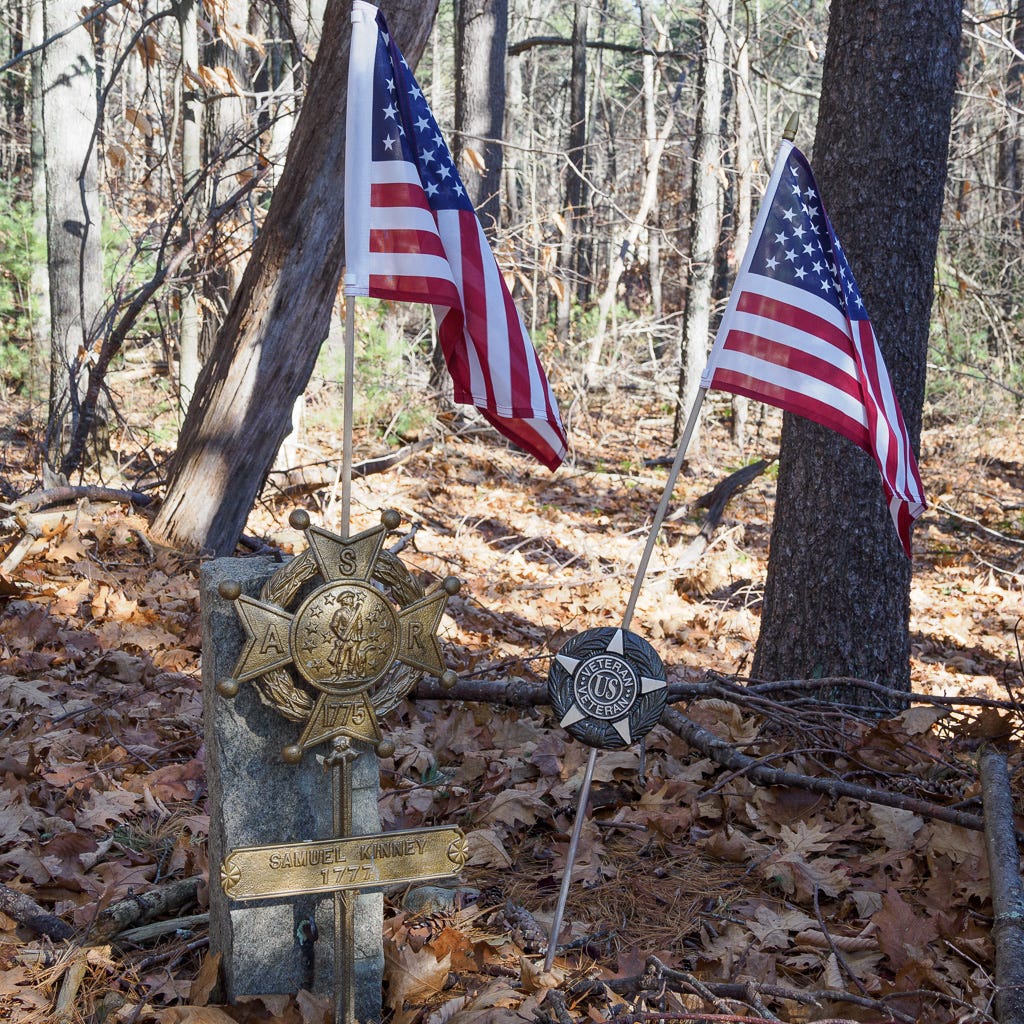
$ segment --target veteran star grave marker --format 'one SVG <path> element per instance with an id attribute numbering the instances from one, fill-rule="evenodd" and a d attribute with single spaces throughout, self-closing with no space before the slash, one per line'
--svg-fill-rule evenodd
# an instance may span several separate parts
<path id="1" fill-rule="evenodd" d="M 451 686 L 456 676 L 445 668 L 436 633 L 448 597 L 460 589 L 453 576 L 425 594 L 399 559 L 382 550 L 386 533 L 401 523 L 397 512 L 384 512 L 380 525 L 348 538 L 311 525 L 307 513 L 295 511 L 289 522 L 306 534 L 308 550 L 263 577 L 257 595 L 250 579 L 204 577 L 204 597 L 215 584 L 217 600 L 232 605 L 245 634 L 230 674 L 223 674 L 216 647 L 209 651 L 216 684 L 205 688 L 211 767 L 212 816 L 211 853 L 221 861 L 211 872 L 220 882 L 211 886 L 211 940 L 223 937 L 229 997 L 250 993 L 264 981 L 250 977 L 244 991 L 231 982 L 247 974 L 239 962 L 250 956 L 232 927 L 218 928 L 212 921 L 226 918 L 233 926 L 236 911 L 214 905 L 265 901 L 279 908 L 282 901 L 294 902 L 293 927 L 281 927 L 288 917 L 279 913 L 276 935 L 266 936 L 250 926 L 245 935 L 263 946 L 276 942 L 286 960 L 298 945 L 305 987 L 332 988 L 338 1024 L 376 1019 L 380 1010 L 379 973 L 369 966 L 381 962 L 380 912 L 356 915 L 359 893 L 389 885 L 454 876 L 466 862 L 466 842 L 459 828 L 438 827 L 377 834 L 375 759 L 372 750 L 388 754 L 394 745 L 382 735 L 379 719 L 403 699 L 423 672 L 430 672 Z M 224 825 L 236 808 L 223 806 L 232 778 L 240 774 L 257 783 L 248 793 L 258 799 L 260 779 L 273 779 L 278 806 L 268 798 L 257 810 L 268 822 L 257 838 L 279 840 L 250 846 Z M 213 702 L 212 688 L 223 705 L 241 701 L 247 728 L 264 731 L 257 751 L 224 743 L 223 715 Z M 333 940 L 331 982 L 324 985 L 323 957 L 310 949 L 326 931 Z M 315 797 L 307 762 L 319 760 L 315 774 L 331 773 L 330 801 Z M 282 768 L 295 772 L 295 795 L 309 813 L 297 821 L 290 811 Z M 325 814 L 328 805 L 333 835 L 320 839 L 308 836 Z M 268 728 L 268 712 L 291 725 L 289 742 L 280 743 L 281 729 Z M 333 918 L 323 915 L 323 895 L 333 896 Z M 287 990 L 295 991 L 294 970 Z M 314 750 L 329 743 L 326 755 Z M 276 824 L 284 834 L 271 835 Z"/>

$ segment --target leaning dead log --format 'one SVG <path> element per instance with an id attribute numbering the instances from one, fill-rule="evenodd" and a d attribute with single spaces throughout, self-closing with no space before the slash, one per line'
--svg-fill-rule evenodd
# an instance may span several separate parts
<path id="1" fill-rule="evenodd" d="M 730 499 L 765 471 L 776 460 L 776 456 L 769 459 L 761 459 L 737 470 L 716 484 L 712 490 L 697 498 L 693 504 L 693 508 L 706 508 L 708 513 L 700 531 L 708 540 L 718 524 Z"/>
<path id="2" fill-rule="evenodd" d="M 986 848 L 988 858 L 993 907 L 993 937 L 995 948 L 996 1017 L 1000 1024 L 1024 1024 L 1024 887 L 1021 880 L 1020 859 L 1016 840 L 1013 803 L 1006 754 L 993 745 L 987 745 L 981 752 L 980 763 Z"/>

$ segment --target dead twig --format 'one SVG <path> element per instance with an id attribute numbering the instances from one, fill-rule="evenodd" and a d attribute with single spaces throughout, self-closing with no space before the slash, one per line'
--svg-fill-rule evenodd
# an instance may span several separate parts
<path id="1" fill-rule="evenodd" d="M 956 512 L 946 505 L 938 504 L 935 510 L 965 523 L 988 536 L 1006 544 L 1020 547 L 1024 547 L 1024 540 L 1006 535 L 986 526 L 976 519 Z"/>
<path id="2" fill-rule="evenodd" d="M 288 469 L 272 471 L 269 475 L 270 482 L 276 487 L 283 498 L 295 498 L 336 484 L 340 474 L 340 468 L 326 461 Z M 434 442 L 428 438 L 411 444 L 393 452 L 357 463 L 352 468 L 352 478 L 360 478 L 384 472 L 402 463 L 418 452 L 430 449 Z"/>
<path id="3" fill-rule="evenodd" d="M 204 913 L 155 922 L 126 930 L 115 937 L 118 945 L 130 943 L 139 945 L 173 932 L 191 933 L 197 928 L 209 924 L 209 913 Z"/>

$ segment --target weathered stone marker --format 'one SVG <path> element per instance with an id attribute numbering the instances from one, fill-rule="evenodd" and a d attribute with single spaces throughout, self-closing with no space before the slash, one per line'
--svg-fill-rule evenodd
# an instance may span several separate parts
<path id="1" fill-rule="evenodd" d="M 333 992 L 338 1024 L 379 1020 L 382 961 L 380 896 L 357 893 L 383 885 L 452 876 L 466 863 L 466 842 L 460 830 L 443 827 L 378 835 L 376 758 L 363 744 L 394 749 L 381 733 L 377 716 L 395 707 L 425 670 L 452 684 L 455 676 L 444 668 L 435 632 L 448 596 L 459 589 L 454 578 L 425 595 L 396 557 L 381 552 L 386 530 L 398 527 L 398 513 L 385 512 L 381 525 L 350 538 L 311 527 L 306 513 L 294 512 L 291 525 L 305 531 L 310 549 L 287 564 L 223 559 L 203 570 L 204 688 L 211 819 L 211 881 L 211 948 L 223 953 L 227 997 L 309 989 Z M 328 755 L 303 756 L 329 740 Z"/>

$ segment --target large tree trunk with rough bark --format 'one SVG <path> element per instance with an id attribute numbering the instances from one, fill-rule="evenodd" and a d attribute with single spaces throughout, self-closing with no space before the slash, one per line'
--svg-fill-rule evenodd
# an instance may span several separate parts
<path id="1" fill-rule="evenodd" d="M 505 91 L 505 56 L 508 26 L 508 0 L 457 0 L 456 13 L 455 153 L 460 174 L 485 230 L 490 233 L 500 224 L 503 147 L 499 141 L 504 135 Z M 466 149 L 473 151 L 479 159 L 475 161 Z"/>
<path id="2" fill-rule="evenodd" d="M 920 435 L 934 263 L 947 166 L 947 151 L 961 28 L 961 0 L 833 0 L 813 163 L 824 202 L 855 275 L 877 335 L 915 448 Z M 909 690 L 909 591 L 911 566 L 903 554 L 887 509 L 876 463 L 841 436 L 807 420 L 786 413 L 761 630 L 752 675 L 766 679 L 830 676 L 858 677 Z"/>
<path id="3" fill-rule="evenodd" d="M 157 540 L 178 547 L 224 554 L 232 552 L 275 454 L 289 428 L 293 403 L 306 386 L 327 328 L 340 279 L 344 253 L 344 118 L 350 33 L 350 5 L 337 0 L 328 6 L 321 42 L 283 172 L 242 281 L 210 357 L 202 370 L 180 437 L 164 502 L 152 529 Z M 405 0 L 388 5 L 389 26 L 412 67 L 422 53 L 436 9 L 436 2 Z"/>

